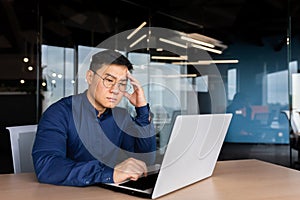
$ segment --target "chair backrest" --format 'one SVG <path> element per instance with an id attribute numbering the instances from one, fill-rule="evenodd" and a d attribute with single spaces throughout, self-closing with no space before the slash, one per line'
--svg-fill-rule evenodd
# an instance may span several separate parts
<path id="1" fill-rule="evenodd" d="M 5 128 L 9 130 L 11 145 L 13 163 L 14 173 L 33 172 L 34 170 L 32 158 L 31 154 L 32 148 L 36 133 L 37 129 L 37 125 L 26 125 L 22 126 L 18 126 L 8 127 Z"/>
<path id="2" fill-rule="evenodd" d="M 294 132 L 295 133 L 300 133 L 300 114 L 298 110 L 293 110 L 291 116 L 291 125 Z"/>
<path id="3" fill-rule="evenodd" d="M 282 113 L 286 116 L 289 121 L 290 119 L 290 111 L 288 110 L 282 110 L 281 113 Z"/>

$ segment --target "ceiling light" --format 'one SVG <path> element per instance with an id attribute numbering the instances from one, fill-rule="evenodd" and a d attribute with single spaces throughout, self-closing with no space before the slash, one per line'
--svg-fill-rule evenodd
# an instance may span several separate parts
<path id="1" fill-rule="evenodd" d="M 195 43 L 200 45 L 205 46 L 212 48 L 216 47 L 215 46 L 215 45 L 209 43 L 194 39 L 189 37 L 183 36 L 181 36 L 181 39 L 184 40 Z"/>
<path id="2" fill-rule="evenodd" d="M 203 65 L 218 64 L 235 64 L 239 62 L 239 60 L 200 60 L 202 61 L 192 62 L 174 62 L 171 64 L 188 65 Z"/>
<path id="3" fill-rule="evenodd" d="M 24 57 L 23 60 L 23 62 L 27 63 L 28 61 L 29 63 L 29 58 L 28 57 Z"/>
<path id="4" fill-rule="evenodd" d="M 185 35 L 189 36 L 188 37 L 198 40 L 207 42 L 213 44 L 218 43 L 222 43 L 221 41 L 214 38 L 210 37 L 197 33 L 190 33 Z"/>
<path id="5" fill-rule="evenodd" d="M 132 33 L 127 36 L 127 39 L 129 39 L 133 37 L 140 29 L 146 25 L 146 22 L 143 22 L 140 26 L 135 29 Z"/>
<path id="6" fill-rule="evenodd" d="M 212 60 L 211 63 L 218 64 L 234 64 L 239 62 L 239 60 Z M 200 61 L 199 61 L 197 62 L 202 62 Z"/>
<path id="7" fill-rule="evenodd" d="M 191 34 L 186 34 L 187 37 L 197 40 L 208 43 L 212 44 L 216 47 L 220 47 L 222 50 L 227 49 L 227 45 L 224 45 L 223 42 L 214 38 L 209 37 L 201 34 L 195 33 L 189 33 Z"/>
<path id="8" fill-rule="evenodd" d="M 186 78 L 197 77 L 197 74 L 180 74 L 176 75 L 151 75 L 151 78 Z"/>
<path id="9" fill-rule="evenodd" d="M 160 41 L 163 42 L 173 45 L 187 49 L 187 45 L 184 45 L 173 41 L 162 38 L 159 38 Z"/>
<path id="10" fill-rule="evenodd" d="M 133 47 L 147 36 L 145 33 L 144 35 L 139 38 L 128 47 L 132 48 Z"/>
<path id="11" fill-rule="evenodd" d="M 219 54 L 222 54 L 222 51 L 220 50 L 210 48 L 199 45 L 193 44 L 191 44 L 192 47 L 204 50 Z"/>
<path id="12" fill-rule="evenodd" d="M 27 67 L 28 71 L 33 71 L 33 67 L 31 66 L 29 66 Z"/>
<path id="13" fill-rule="evenodd" d="M 151 59 L 166 60 L 187 60 L 187 56 L 151 56 Z"/>

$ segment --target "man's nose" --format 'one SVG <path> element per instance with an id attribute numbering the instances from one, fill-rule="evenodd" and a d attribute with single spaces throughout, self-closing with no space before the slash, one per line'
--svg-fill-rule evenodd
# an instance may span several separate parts
<path id="1" fill-rule="evenodd" d="M 120 92 L 119 88 L 117 83 L 113 85 L 112 85 L 111 89 L 110 89 L 112 93 L 117 94 Z"/>

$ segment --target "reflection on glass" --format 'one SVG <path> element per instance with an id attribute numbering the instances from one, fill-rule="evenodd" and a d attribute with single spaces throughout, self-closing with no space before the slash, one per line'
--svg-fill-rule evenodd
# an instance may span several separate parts
<path id="1" fill-rule="evenodd" d="M 42 93 L 44 97 L 43 100 L 43 106 L 42 104 L 43 112 L 50 105 L 61 98 L 67 96 L 74 94 L 74 50 L 69 48 L 58 47 L 45 45 L 42 45 L 42 76 L 43 80 L 42 85 L 43 91 Z"/>
<path id="2" fill-rule="evenodd" d="M 226 138 L 226 142 L 261 143 L 278 143 L 285 144 L 289 142 L 289 128 L 287 119 L 282 110 L 288 109 L 288 71 L 286 70 L 281 71 L 267 74 L 263 77 L 266 90 L 266 103 L 262 104 L 258 104 L 253 101 L 253 98 L 246 93 L 239 92 L 235 94 L 231 103 L 227 108 L 227 112 L 234 114 Z"/>
<path id="3" fill-rule="evenodd" d="M 237 92 L 236 87 L 237 89 L 237 69 L 235 68 L 231 69 L 229 69 L 227 73 L 227 78 L 228 76 L 227 82 L 228 80 L 228 100 L 233 100 L 233 98 L 236 92 Z"/>

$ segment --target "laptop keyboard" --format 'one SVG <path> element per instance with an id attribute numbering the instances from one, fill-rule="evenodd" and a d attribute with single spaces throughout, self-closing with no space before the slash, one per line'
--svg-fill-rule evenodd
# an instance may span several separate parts
<path id="1" fill-rule="evenodd" d="M 135 181 L 129 181 L 121 184 L 119 185 L 124 186 L 141 190 L 145 190 L 148 189 L 153 188 L 156 182 L 158 176 L 158 172 L 157 174 L 152 174 L 145 177 L 142 177 Z"/>

